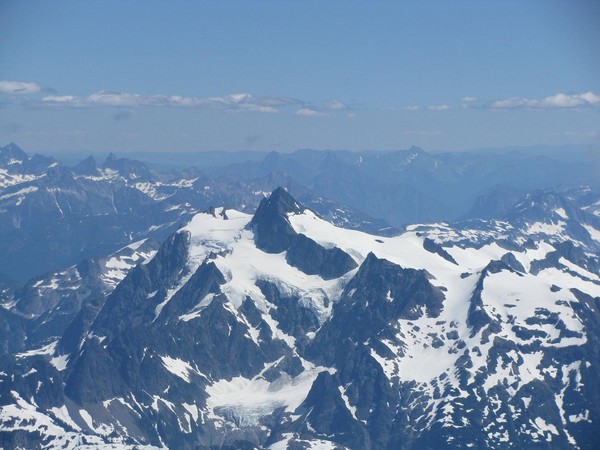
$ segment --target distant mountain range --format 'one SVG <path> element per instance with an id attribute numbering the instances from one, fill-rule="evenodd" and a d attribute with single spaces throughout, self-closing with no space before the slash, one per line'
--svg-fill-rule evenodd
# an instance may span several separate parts
<path id="1" fill-rule="evenodd" d="M 537 189 L 555 190 L 560 193 L 582 186 L 590 187 L 589 198 L 596 197 L 600 186 L 599 168 L 580 152 L 572 161 L 516 151 L 510 152 L 429 154 L 417 148 L 393 152 L 298 151 L 290 154 L 269 153 L 262 159 L 210 168 L 208 174 L 194 168 L 156 171 L 139 161 L 109 155 L 101 165 L 92 156 L 69 168 L 52 158 L 39 155 L 31 157 L 13 143 L 0 149 L 0 250 L 6 257 L 0 263 L 0 273 L 22 282 L 37 274 L 74 264 L 83 259 L 106 255 L 134 241 L 147 238 L 162 240 L 196 213 L 215 205 L 223 205 L 252 213 L 264 195 L 278 186 L 284 186 L 301 201 L 327 219 L 342 226 L 378 234 L 393 235 L 406 224 L 441 221 L 452 221 L 462 218 L 499 218 L 522 197 Z"/>
<path id="2" fill-rule="evenodd" d="M 324 217 L 348 227 L 389 234 L 396 231 L 387 224 L 355 209 L 315 194 L 286 175 L 279 172 L 252 179 L 243 179 L 233 173 L 211 179 L 195 168 L 179 171 L 156 172 L 140 162 L 110 155 L 100 166 L 91 156 L 73 167 L 64 166 L 54 159 L 38 155 L 30 157 L 13 143 L 0 149 L 0 251 L 5 257 L 0 260 L 0 273 L 21 282 L 37 274 L 75 264 L 84 259 L 107 255 L 132 242 L 147 238 L 162 240 L 199 211 L 203 211 L 214 205 L 225 205 L 245 211 L 253 211 L 264 196 L 279 185 L 285 186 Z"/>
<path id="3" fill-rule="evenodd" d="M 395 227 L 412 223 L 438 221 L 453 221 L 466 214 L 480 195 L 484 195 L 499 185 L 523 192 L 545 188 L 590 186 L 596 190 L 600 187 L 600 158 L 593 160 L 592 156 L 578 155 L 572 159 L 540 155 L 523 151 L 430 154 L 416 147 L 405 150 L 386 152 L 367 152 L 321 151 L 303 150 L 288 154 L 270 153 L 263 160 L 226 166 L 215 173 L 236 173 L 241 176 L 256 177 L 279 171 L 286 173 L 299 183 L 328 198 L 349 205 L 374 217 L 382 218 Z"/>

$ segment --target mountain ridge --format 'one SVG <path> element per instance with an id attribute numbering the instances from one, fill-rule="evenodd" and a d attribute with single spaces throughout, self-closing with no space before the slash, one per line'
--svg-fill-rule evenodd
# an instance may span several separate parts
<path id="1" fill-rule="evenodd" d="M 248 214 L 223 207 L 198 214 L 166 240 L 153 258 L 131 270 L 111 293 L 85 333 L 69 346 L 55 344 L 17 354 L 10 366 L 14 378 L 0 377 L 0 420 L 10 435 L 0 433 L 2 441 L 31 426 L 30 444 L 87 441 L 96 445 L 148 445 L 176 448 L 209 448 L 216 445 L 273 449 L 297 446 L 328 448 L 507 448 L 594 448 L 599 442 L 593 426 L 600 419 L 595 382 L 600 364 L 597 348 L 600 305 L 600 278 L 596 259 L 575 238 L 569 246 L 560 234 L 539 234 L 529 241 L 523 232 L 509 250 L 489 240 L 488 229 L 457 230 L 445 225 L 414 228 L 392 238 L 335 227 L 279 189 L 269 207 L 269 220 L 283 220 L 295 234 L 315 242 L 300 259 L 309 260 L 322 249 L 338 248 L 356 263 L 330 279 L 306 272 L 307 262 L 291 266 L 287 258 L 294 241 L 281 252 L 261 251 Z M 427 250 L 426 239 L 432 240 L 449 254 Z"/>

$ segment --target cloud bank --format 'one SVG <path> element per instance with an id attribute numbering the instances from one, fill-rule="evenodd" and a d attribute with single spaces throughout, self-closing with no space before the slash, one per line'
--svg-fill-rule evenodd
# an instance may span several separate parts
<path id="1" fill-rule="evenodd" d="M 248 93 L 239 93 L 220 96 L 200 97 L 176 95 L 147 95 L 103 90 L 86 96 L 61 95 L 40 87 L 36 82 L 2 80 L 0 84 L 0 95 L 4 96 L 3 101 L 8 104 L 16 104 L 32 108 L 82 108 L 105 107 L 123 107 L 127 108 L 148 107 L 208 108 L 235 111 L 243 111 L 263 113 L 277 113 L 286 108 L 293 108 L 295 115 L 306 117 L 324 116 L 353 109 L 348 104 L 335 99 L 320 103 L 312 102 L 290 97 L 272 96 L 258 96 Z M 557 109 L 600 108 L 600 95 L 591 91 L 578 94 L 559 93 L 539 99 L 515 96 L 486 102 L 474 96 L 464 96 L 460 99 L 462 108 L 480 108 L 496 110 L 525 109 Z M 444 111 L 453 109 L 457 106 L 444 103 L 426 106 L 414 105 L 404 106 L 402 110 L 409 111 L 427 110 L 432 111 Z M 385 108 L 390 111 L 397 108 Z M 116 120 L 124 118 L 119 116 Z"/>
<path id="2" fill-rule="evenodd" d="M 11 95 L 20 94 L 31 94 L 40 92 L 41 88 L 38 84 L 32 82 L 12 81 L 0 81 L 0 93 L 5 94 Z"/>
<path id="3" fill-rule="evenodd" d="M 300 116 L 307 117 L 321 116 L 323 113 L 314 109 L 308 108 L 301 108 L 295 112 L 295 114 Z"/>
<path id="4" fill-rule="evenodd" d="M 442 111 L 449 110 L 450 108 L 450 106 L 446 104 L 443 104 L 439 105 L 434 105 L 428 106 L 428 109 L 434 111 Z"/>
<path id="5" fill-rule="evenodd" d="M 509 98 L 486 101 L 474 96 L 463 96 L 460 100 L 463 109 L 480 109 L 478 108 L 497 110 L 532 109 L 544 110 L 557 109 L 600 108 L 600 95 L 591 91 L 578 94 L 571 94 L 559 93 L 542 98 L 529 98 L 514 96 Z M 434 111 L 445 111 L 454 109 L 456 105 L 442 104 L 435 104 L 430 106 L 410 105 L 403 108 L 406 111 L 414 111 L 425 110 Z"/>
<path id="6" fill-rule="evenodd" d="M 210 108 L 271 113 L 278 112 L 280 107 L 302 104 L 300 100 L 280 97 L 258 97 L 245 93 L 203 98 L 199 97 L 155 95 L 143 95 L 121 92 L 102 91 L 85 97 L 66 95 L 50 95 L 42 97 L 38 105 L 60 107 L 94 107 L 101 106 L 124 107 L 177 107 Z"/>
<path id="7" fill-rule="evenodd" d="M 488 106 L 490 109 L 514 109 L 519 108 L 542 109 L 565 109 L 587 107 L 600 107 L 600 95 L 594 93 L 590 91 L 582 94 L 568 94 L 560 93 L 540 99 L 529 99 L 521 97 L 513 97 L 506 99 L 492 101 Z"/>
<path id="8" fill-rule="evenodd" d="M 42 91 L 39 85 L 33 83 L 14 81 L 0 81 L 0 94 L 5 94 L 4 102 L 8 104 L 16 104 L 29 108 L 78 108 L 119 107 L 128 108 L 130 112 L 121 114 L 117 113 L 113 117 L 116 121 L 128 118 L 133 108 L 146 107 L 167 107 L 215 109 L 264 113 L 279 113 L 283 108 L 295 107 L 295 114 L 303 117 L 324 116 L 351 109 L 348 105 L 340 100 L 334 99 L 319 103 L 289 97 L 273 96 L 258 96 L 248 93 L 239 93 L 221 96 L 201 97 L 174 95 L 146 95 L 124 92 L 109 91 L 105 90 L 85 96 L 59 94 L 52 91 L 51 95 L 46 88 L 46 95 L 32 95 L 18 97 L 14 94 L 37 94 Z"/>

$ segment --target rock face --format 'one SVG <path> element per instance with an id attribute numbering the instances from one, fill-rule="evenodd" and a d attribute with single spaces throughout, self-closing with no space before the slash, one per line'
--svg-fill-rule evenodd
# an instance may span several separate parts
<path id="1" fill-rule="evenodd" d="M 357 264 L 348 254 L 338 248 L 326 248 L 304 235 L 296 232 L 289 222 L 288 215 L 293 214 L 300 214 L 305 210 L 282 188 L 277 188 L 270 197 L 263 199 L 249 224 L 254 233 L 257 248 L 269 253 L 279 253 L 286 250 L 286 261 L 291 265 L 310 275 L 319 275 L 324 279 L 332 279 L 337 278 L 355 268 Z"/>
<path id="2" fill-rule="evenodd" d="M 425 238 L 423 242 L 423 248 L 431 253 L 435 253 L 444 258 L 450 262 L 457 264 L 455 260 L 452 257 L 441 245 L 437 243 L 433 240 L 429 238 Z"/>
<path id="3" fill-rule="evenodd" d="M 288 214 L 301 213 L 303 208 L 282 188 L 278 188 L 272 193 L 270 197 L 263 199 L 259 205 L 254 216 L 248 226 L 254 231 L 256 246 L 263 251 L 270 253 L 279 253 L 289 248 L 297 234 L 292 227 L 287 217 Z"/>
<path id="4" fill-rule="evenodd" d="M 357 267 L 357 263 L 346 253 L 342 250 L 336 247 L 330 248 L 326 248 L 302 234 L 297 234 L 291 243 L 286 253 L 286 261 L 303 272 L 310 275 L 318 275 L 327 280 L 338 278 L 353 269 Z"/>
<path id="5" fill-rule="evenodd" d="M 20 347 L 6 339 L 0 359 L 0 447 L 69 448 L 86 443 L 91 448 L 151 446 L 184 449 L 239 448 L 315 448 L 380 449 L 493 448 L 594 449 L 599 447 L 600 389 L 596 381 L 600 375 L 600 277 L 597 258 L 582 242 L 560 243 L 560 234 L 548 240 L 516 237 L 508 252 L 502 236 L 490 243 L 495 222 L 477 230 L 444 225 L 415 227 L 396 237 L 383 237 L 337 228 L 297 202 L 282 188 L 262 201 L 254 216 L 221 207 L 198 214 L 164 241 L 156 252 L 134 260 L 134 254 L 145 252 L 143 245 L 119 253 L 108 267 L 129 266 L 104 295 L 84 297 L 92 288 L 81 280 L 98 278 L 107 262 L 89 261 L 26 284 L 22 304 L 0 309 L 0 336 L 28 336 Z M 72 305 L 68 323 L 56 327 L 65 331 L 28 341 L 40 317 L 54 318 L 59 305 Z M 54 282 L 59 286 L 52 295 L 43 295 L 40 290 Z"/>
<path id="6" fill-rule="evenodd" d="M 80 322 L 90 309 L 97 312 L 112 291 L 136 265 L 149 259 L 156 253 L 159 244 L 155 241 L 147 239 L 129 245 L 106 257 L 82 261 L 78 264 L 59 271 L 47 273 L 31 280 L 15 292 L 11 299 L 14 304 L 11 312 L 25 319 L 23 322 L 27 336 L 27 342 L 21 341 L 22 346 L 26 345 L 32 348 L 62 337 L 67 329 L 73 329 L 76 323 L 84 330 L 85 326 Z"/>
<path id="7" fill-rule="evenodd" d="M 444 296 L 441 291 L 430 284 L 425 272 L 412 269 L 405 269 L 384 259 L 377 258 L 373 253 L 369 253 L 361 265 L 359 270 L 346 286 L 339 301 L 334 307 L 333 318 L 325 324 L 322 331 L 314 342 L 314 350 L 318 354 L 323 352 L 321 339 L 330 333 L 335 335 L 329 343 L 333 351 L 340 340 L 349 339 L 355 342 L 367 340 L 380 332 L 392 321 L 400 319 L 417 319 L 424 315 L 431 317 L 437 317 L 442 309 Z"/>

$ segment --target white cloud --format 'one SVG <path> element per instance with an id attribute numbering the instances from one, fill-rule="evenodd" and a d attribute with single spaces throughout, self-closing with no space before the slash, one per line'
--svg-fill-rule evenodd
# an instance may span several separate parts
<path id="1" fill-rule="evenodd" d="M 321 103 L 304 101 L 296 98 L 273 96 L 257 96 L 247 93 L 238 93 L 220 96 L 199 97 L 176 95 L 143 95 L 132 93 L 107 91 L 103 90 L 86 96 L 64 95 L 53 94 L 45 95 L 40 98 L 24 100 L 20 103 L 27 107 L 36 108 L 42 107 L 49 108 L 83 108 L 106 107 L 124 107 L 129 109 L 139 107 L 169 107 L 218 109 L 234 111 L 243 111 L 263 113 L 277 113 L 285 108 L 296 107 L 295 113 L 302 116 L 326 115 L 331 112 L 350 110 L 349 106 L 345 103 L 336 99 Z M 0 92 L 24 92 L 26 88 L 32 93 L 35 89 L 40 90 L 39 85 L 13 82 L 0 82 Z"/>
<path id="2" fill-rule="evenodd" d="M 158 97 L 144 96 L 126 93 L 101 91 L 101 92 L 87 96 L 87 103 L 110 106 L 135 106 L 162 100 Z"/>
<path id="3" fill-rule="evenodd" d="M 547 97 L 540 101 L 534 100 L 529 102 L 532 106 L 536 107 L 547 108 L 570 108 L 582 105 L 589 102 L 578 96 L 573 96 L 560 93 L 553 96 Z"/>
<path id="4" fill-rule="evenodd" d="M 65 106 L 80 107 L 103 106 L 135 106 L 157 104 L 164 102 L 164 98 L 157 96 L 142 96 L 134 94 L 123 93 L 115 92 L 101 91 L 86 97 L 67 95 L 56 95 L 44 96 L 41 100 L 43 105 L 52 106 Z"/>
<path id="5" fill-rule="evenodd" d="M 348 108 L 348 106 L 344 103 L 340 101 L 336 100 L 332 100 L 320 106 L 320 109 L 327 110 L 344 110 Z"/>
<path id="6" fill-rule="evenodd" d="M 586 101 L 590 104 L 596 106 L 600 105 L 600 95 L 598 95 L 590 91 L 587 92 L 579 95 L 579 97 L 585 100 Z"/>
<path id="7" fill-rule="evenodd" d="M 579 94 L 571 94 L 559 93 L 539 99 L 532 99 L 521 97 L 513 97 L 495 100 L 481 106 L 493 109 L 515 109 L 519 108 L 540 109 L 564 109 L 600 107 L 600 95 L 590 91 Z M 437 104 L 439 105 L 422 106 L 412 105 L 402 108 L 406 111 L 417 111 L 421 109 L 425 109 L 433 111 L 445 111 L 453 108 L 447 104 Z M 462 108 L 473 108 L 481 104 L 479 98 L 472 96 L 465 96 L 461 98 L 461 104 Z"/>
<path id="8" fill-rule="evenodd" d="M 295 114 L 301 116 L 308 117 L 312 117 L 322 115 L 322 113 L 316 110 L 309 108 L 303 108 L 296 111 Z"/>
<path id="9" fill-rule="evenodd" d="M 437 111 L 442 111 L 449 110 L 450 108 L 450 106 L 446 104 L 441 104 L 443 105 L 436 105 L 428 106 L 429 111 L 430 110 Z"/>
<path id="10" fill-rule="evenodd" d="M 560 93 L 540 99 L 529 99 L 521 97 L 513 97 L 506 99 L 492 101 L 488 106 L 492 109 L 511 109 L 520 108 L 543 109 L 564 109 L 582 107 L 600 107 L 600 96 L 590 91 L 582 94 L 568 94 Z"/>
<path id="11" fill-rule="evenodd" d="M 244 107 L 239 109 L 250 111 L 265 113 L 278 113 L 279 111 L 278 109 L 270 106 L 252 105 L 245 105 Z"/>
<path id="12" fill-rule="evenodd" d="M 71 103 L 76 101 L 77 98 L 73 96 L 46 96 L 42 98 L 43 103 L 44 102 L 48 102 L 52 103 L 65 104 Z"/>
<path id="13" fill-rule="evenodd" d="M 295 112 L 296 115 L 308 117 L 315 116 L 328 115 L 328 112 L 341 111 L 349 109 L 346 104 L 338 100 L 332 100 L 327 102 L 318 104 L 311 104 L 313 103 L 306 104 L 302 102 L 298 104 L 302 107 Z"/>
<path id="14" fill-rule="evenodd" d="M 0 81 L 0 93 L 7 94 L 31 94 L 39 92 L 41 89 L 39 85 L 35 83 L 31 82 L 11 81 Z"/>
<path id="15" fill-rule="evenodd" d="M 516 108 L 526 106 L 527 100 L 522 98 L 516 97 L 510 97 L 512 98 L 502 100 L 498 100 L 491 102 L 489 106 L 493 109 L 505 109 Z"/>

